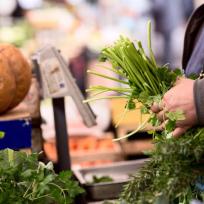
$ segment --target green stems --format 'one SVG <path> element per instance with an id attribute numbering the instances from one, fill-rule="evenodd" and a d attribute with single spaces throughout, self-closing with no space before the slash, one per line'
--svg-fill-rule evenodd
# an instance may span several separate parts
<path id="1" fill-rule="evenodd" d="M 151 60 L 155 67 L 157 67 L 156 60 L 155 60 L 151 45 L 151 23 L 152 22 L 148 21 L 148 49 L 149 47 L 150 56 Z"/>
<path id="2" fill-rule="evenodd" d="M 123 84 L 127 84 L 128 86 L 129 83 L 123 80 L 119 80 L 119 79 L 107 76 L 108 75 L 101 74 L 95 71 L 89 70 L 88 69 L 87 73 L 93 74 L 97 76 L 101 76 L 100 77 L 115 81 Z"/>
<path id="3" fill-rule="evenodd" d="M 105 96 L 105 97 L 91 98 L 83 101 L 83 103 L 93 102 L 93 101 L 105 99 L 119 99 L 123 98 L 127 99 L 127 96 Z"/>

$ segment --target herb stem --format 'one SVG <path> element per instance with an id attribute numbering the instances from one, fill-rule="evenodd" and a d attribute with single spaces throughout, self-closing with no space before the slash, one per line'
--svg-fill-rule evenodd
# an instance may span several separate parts
<path id="1" fill-rule="evenodd" d="M 146 120 L 141 124 L 140 124 L 136 130 L 124 136 L 114 139 L 112 140 L 114 141 L 118 141 L 124 139 L 125 139 L 131 136 L 139 131 L 143 130 L 146 126 L 148 123 L 149 118 Z"/>
<path id="2" fill-rule="evenodd" d="M 83 100 L 83 103 L 93 102 L 94 101 L 104 99 L 114 99 L 127 98 L 127 96 L 106 96 L 106 97 L 92 98 L 85 100 Z"/>
<path id="3" fill-rule="evenodd" d="M 106 75 L 101 74 L 97 72 L 90 70 L 88 70 L 87 73 L 94 74 L 94 75 L 102 77 L 108 79 L 121 83 L 126 84 L 128 85 L 129 83 L 123 80 L 120 80 L 116 78 L 110 77 Z"/>

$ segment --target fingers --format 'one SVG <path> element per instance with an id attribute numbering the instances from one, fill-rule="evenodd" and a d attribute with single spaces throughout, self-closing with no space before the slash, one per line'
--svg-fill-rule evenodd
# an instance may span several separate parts
<path id="1" fill-rule="evenodd" d="M 151 108 L 151 111 L 156 114 L 157 118 L 163 123 L 157 127 L 156 128 L 155 130 L 160 131 L 162 131 L 165 127 L 168 122 L 168 117 L 166 115 L 167 112 L 170 111 L 167 106 L 168 106 L 168 103 L 166 103 L 166 106 L 164 102 L 168 102 L 163 99 L 165 99 L 164 97 L 160 104 L 156 103 L 154 103 Z M 185 133 L 189 128 L 189 127 L 184 125 L 183 121 L 176 121 L 176 126 L 172 133 L 173 138 L 174 137 L 178 137 Z M 176 86 L 177 85 L 182 82 L 182 78 L 178 78 L 176 82 Z"/>
<path id="2" fill-rule="evenodd" d="M 159 104 L 155 103 L 151 106 L 151 111 L 155 113 L 158 113 L 160 110 Z"/>
<path id="3" fill-rule="evenodd" d="M 186 126 L 184 127 L 176 127 L 172 133 L 172 136 L 177 138 L 178 137 L 185 133 L 185 132 L 190 128 Z M 165 130 L 164 129 L 167 122 L 166 120 L 165 122 L 160 125 L 161 126 L 156 127 L 156 129 L 154 130 L 159 131 Z"/>
<path id="4" fill-rule="evenodd" d="M 176 126 L 172 133 L 173 138 L 174 137 L 178 137 L 185 133 L 190 127 L 188 126 L 179 126 L 176 122 Z M 158 127 L 157 126 L 155 130 L 159 131 L 163 131 L 168 123 L 170 121 L 167 119 L 161 120 L 163 121 Z"/>
<path id="5" fill-rule="evenodd" d="M 185 132 L 190 128 L 186 126 L 184 127 L 179 127 L 175 128 L 175 129 L 172 133 L 173 137 L 178 137 L 185 133 Z"/>
<path id="6" fill-rule="evenodd" d="M 167 111 L 163 110 L 161 111 L 157 114 L 157 118 L 161 121 L 165 121 L 167 119 L 166 112 Z"/>
<path id="7" fill-rule="evenodd" d="M 151 107 L 151 111 L 155 113 L 157 113 L 164 109 L 164 104 L 162 101 L 159 103 L 155 103 L 155 101 Z"/>
<path id="8" fill-rule="evenodd" d="M 154 103 L 151 108 L 152 112 L 156 113 L 157 117 L 160 121 L 165 121 L 167 119 L 166 114 L 165 114 L 167 110 L 164 108 L 164 104 L 162 101 L 161 103 L 157 104 L 159 103 Z"/>

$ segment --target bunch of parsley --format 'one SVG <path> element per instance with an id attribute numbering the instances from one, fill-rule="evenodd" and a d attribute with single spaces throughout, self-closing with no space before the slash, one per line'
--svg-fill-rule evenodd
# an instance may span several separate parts
<path id="1" fill-rule="evenodd" d="M 0 204 L 45 204 L 54 204 L 52 203 L 61 204 L 70 204 L 74 202 L 74 198 L 79 194 L 83 192 L 83 189 L 80 188 L 78 184 L 72 177 L 72 173 L 68 171 L 61 172 L 59 175 L 54 172 L 52 163 L 50 161 L 46 166 L 43 162 L 38 162 L 38 154 L 32 154 L 28 155 L 23 152 L 14 151 L 10 149 L 0 151 Z"/>

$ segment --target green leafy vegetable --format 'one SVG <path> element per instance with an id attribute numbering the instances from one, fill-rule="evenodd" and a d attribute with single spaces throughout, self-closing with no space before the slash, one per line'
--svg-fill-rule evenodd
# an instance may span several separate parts
<path id="1" fill-rule="evenodd" d="M 93 177 L 93 181 L 91 183 L 95 184 L 93 183 L 99 183 L 110 182 L 114 181 L 113 178 L 112 178 L 109 176 L 98 176 L 94 175 Z"/>
<path id="2" fill-rule="evenodd" d="M 0 34 L 0 43 L 9 43 L 13 44 L 18 47 L 22 47 L 25 43 L 27 41 L 33 37 L 34 35 L 34 30 L 31 25 L 27 22 L 23 20 L 17 20 L 19 21 L 15 21 L 10 25 L 11 24 L 5 25 L 1 25 Z"/>
<path id="3" fill-rule="evenodd" d="M 175 138 L 169 139 L 162 139 L 155 141 L 155 149 L 151 153 L 151 159 L 133 176 L 131 181 L 124 187 L 124 191 L 121 195 L 121 199 L 124 199 L 128 204 L 137 203 L 145 204 L 156 203 L 161 199 L 167 199 L 163 203 L 168 204 L 172 203 L 179 204 L 183 203 L 188 204 L 193 199 L 200 199 L 203 197 L 203 193 L 198 189 L 196 187 L 197 179 L 199 175 L 204 175 L 203 171 L 203 167 L 199 165 L 201 161 L 204 151 L 204 128 L 196 128 L 191 130 L 190 130 L 181 137 L 179 139 Z M 200 168 L 199 170 L 198 165 Z"/>
<path id="4" fill-rule="evenodd" d="M 17 152 L 10 149 L 0 151 L 0 204 L 43 204 L 45 203 L 50 204 L 54 203 L 63 204 L 72 204 L 75 197 L 84 191 L 79 187 L 77 182 L 73 179 L 70 171 L 62 172 L 58 175 L 54 172 L 52 163 L 45 164 L 41 162 L 38 162 L 38 155 L 36 154 L 27 155 L 26 153 L 22 152 Z"/>
<path id="5" fill-rule="evenodd" d="M 111 63 L 113 67 L 109 68 L 103 66 L 100 68 L 108 69 L 119 75 L 123 77 L 123 80 L 99 73 L 95 71 L 88 71 L 88 73 L 111 80 L 116 81 L 127 86 L 123 87 L 106 87 L 102 85 L 95 86 L 91 86 L 87 91 L 92 93 L 92 97 L 84 102 L 88 102 L 100 99 L 107 98 L 126 98 L 127 102 L 125 108 L 125 109 L 130 110 L 135 110 L 137 102 L 141 102 L 144 105 L 141 109 L 142 113 L 150 113 L 152 114 L 149 121 L 153 126 L 157 126 L 159 122 L 156 118 L 151 112 L 150 108 L 153 102 L 160 102 L 164 93 L 172 87 L 176 81 L 178 77 L 182 76 L 182 71 L 178 69 L 170 70 L 167 65 L 161 66 L 161 67 L 157 65 L 155 60 L 151 46 L 151 42 L 150 35 L 151 24 L 149 22 L 148 27 L 148 46 L 150 54 L 150 58 L 145 54 L 144 50 L 140 41 L 137 42 L 136 45 L 127 38 L 122 36 L 111 46 L 104 48 L 101 52 L 100 61 L 107 61 Z M 114 91 L 119 94 L 118 96 L 102 97 L 94 97 L 109 91 Z M 169 113 L 170 117 L 172 115 Z"/>

